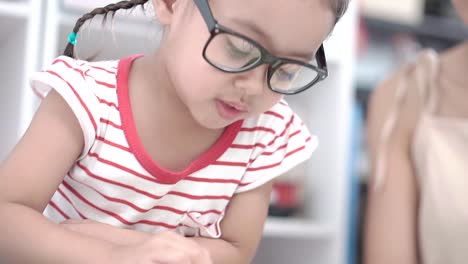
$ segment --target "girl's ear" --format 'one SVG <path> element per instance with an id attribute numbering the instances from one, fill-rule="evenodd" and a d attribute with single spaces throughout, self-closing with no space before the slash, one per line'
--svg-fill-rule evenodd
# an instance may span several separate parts
<path id="1" fill-rule="evenodd" d="M 155 14 L 159 22 L 163 25 L 167 25 L 171 24 L 172 19 L 173 15 L 173 8 L 177 0 L 152 0 L 154 8 Z"/>

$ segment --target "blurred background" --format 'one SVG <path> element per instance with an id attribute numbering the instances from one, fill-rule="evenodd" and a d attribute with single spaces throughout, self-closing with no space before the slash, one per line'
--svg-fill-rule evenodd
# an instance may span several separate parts
<path id="1" fill-rule="evenodd" d="M 320 146 L 311 160 L 288 173 L 277 181 L 271 198 L 270 211 L 261 245 L 254 263 L 259 264 L 293 263 L 344 264 L 361 263 L 361 231 L 369 170 L 366 151 L 366 107 L 369 96 L 377 84 L 403 63 L 410 62 L 421 49 L 430 48 L 440 51 L 448 48 L 468 38 L 468 32 L 456 16 L 449 0 L 352 0 L 349 10 L 325 43 L 330 75 L 324 83 L 300 96 L 286 98 L 291 105 L 305 121 L 313 134 L 319 135 Z M 0 0 L 0 112 L 0 161 L 4 159 L 27 127 L 39 102 L 28 86 L 28 76 L 33 72 L 39 70 L 61 54 L 76 19 L 91 8 L 115 2 L 111 0 Z M 161 36 L 161 29 L 155 20 L 150 7 L 145 10 L 118 13 L 114 21 L 108 20 L 105 26 L 101 28 L 101 18 L 97 18 L 80 32 L 78 40 L 78 57 L 96 59 L 117 59 L 131 54 L 149 52 L 155 48 Z"/>

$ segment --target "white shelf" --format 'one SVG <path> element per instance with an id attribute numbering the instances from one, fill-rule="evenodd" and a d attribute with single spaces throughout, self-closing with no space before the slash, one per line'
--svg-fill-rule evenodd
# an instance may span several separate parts
<path id="1" fill-rule="evenodd" d="M 37 70 L 37 51 L 40 44 L 39 35 L 41 4 L 38 0 L 30 0 L 26 1 L 12 0 L 13 1 L 0 0 L 0 34 L 3 38 L 0 42 L 0 54 L 2 61 L 0 64 L 0 78 L 2 81 L 2 86 L 0 90 L 0 118 L 3 124 L 0 133 L 0 161 L 2 161 L 13 147 L 30 121 L 30 117 L 33 101 L 27 83 L 27 79 L 30 73 Z"/>
<path id="2" fill-rule="evenodd" d="M 11 17 L 19 17 L 26 18 L 29 14 L 31 10 L 31 6 L 29 2 L 25 1 L 5 1 L 0 0 L 0 16 Z"/>
<path id="3" fill-rule="evenodd" d="M 334 233 L 332 227 L 327 225 L 318 223 L 311 220 L 304 219 L 273 217 L 269 217 L 266 222 L 264 228 L 264 237 L 271 237 L 292 238 L 315 239 L 321 239 L 330 238 Z"/>
<path id="4" fill-rule="evenodd" d="M 14 144 L 18 140 L 19 118 L 21 115 L 21 109 L 18 107 L 20 98 L 23 98 L 24 70 L 24 64 L 25 54 L 24 54 L 26 39 L 27 24 L 25 19 L 20 19 L 15 16 L 0 16 L 0 33 L 2 37 L 2 41 L 0 41 L 0 55 L 2 59 L 0 63 L 0 78 L 2 82 L 0 93 L 0 115 L 2 123 L 2 128 L 0 131 L 0 162 L 4 159 L 7 153 L 12 149 Z"/>
<path id="5" fill-rule="evenodd" d="M 357 44 L 352 41 L 355 41 L 356 24 L 357 10 L 356 4 L 351 3 L 347 12 L 348 12 L 336 25 L 331 33 L 324 42 L 324 45 L 326 57 L 329 64 L 342 64 L 349 61 L 349 58 L 352 58 L 355 52 L 354 49 Z"/>
<path id="6" fill-rule="evenodd" d="M 8 38 L 12 33 L 18 26 L 18 24 L 23 24 L 20 26 L 24 26 L 24 24 L 27 20 L 30 9 L 30 4 L 27 2 L 17 2 L 0 0 L 0 25 L 2 25 L 0 28 L 0 35 L 3 37 Z"/>
<path id="7" fill-rule="evenodd" d="M 10 35 L 14 35 L 17 34 L 16 30 L 22 30 L 25 26 L 26 19 L 21 17 L 14 16 L 10 16 L 10 14 L 6 14 L 0 13 L 0 25 L 2 25 L 0 28 L 0 34 L 2 37 L 2 43 L 0 43 L 0 48 L 4 46 L 5 44 L 3 38 L 6 40 L 12 36 Z"/>

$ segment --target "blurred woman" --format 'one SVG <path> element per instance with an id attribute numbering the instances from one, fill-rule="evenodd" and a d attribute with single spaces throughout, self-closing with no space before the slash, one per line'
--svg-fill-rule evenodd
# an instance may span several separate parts
<path id="1" fill-rule="evenodd" d="M 369 108 L 369 151 L 373 170 L 371 176 L 365 227 L 365 260 L 367 264 L 468 264 L 468 40 L 456 46 L 440 54 L 430 50 L 423 51 L 415 63 L 403 67 L 392 76 L 380 84 L 372 96 Z M 468 24 L 468 0 L 452 0 L 453 4 L 466 25 Z"/>

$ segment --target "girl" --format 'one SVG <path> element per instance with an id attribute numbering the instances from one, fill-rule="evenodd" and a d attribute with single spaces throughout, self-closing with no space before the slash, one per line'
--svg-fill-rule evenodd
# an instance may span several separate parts
<path id="1" fill-rule="evenodd" d="M 459 264 L 466 263 L 468 258 L 468 206 L 467 202 L 468 140 L 468 41 L 463 42 L 439 55 L 432 50 L 424 51 L 417 62 L 404 68 L 386 81 L 376 91 L 371 99 L 369 121 L 370 149 L 374 170 L 367 211 L 365 253 L 366 263 L 437 264 Z M 468 24 L 468 2 L 463 0 L 453 0 L 453 3 L 464 22 Z"/>
<path id="2" fill-rule="evenodd" d="M 32 87 L 44 99 L 29 129 L 0 169 L 0 254 L 9 262 L 25 263 L 248 263 L 253 256 L 260 238 L 269 202 L 271 180 L 309 157 L 317 144 L 299 119 L 282 99 L 285 94 L 296 94 L 311 87 L 326 77 L 327 69 L 322 42 L 346 8 L 346 1 L 300 0 L 287 1 L 253 0 L 213 0 L 152 0 L 159 22 L 165 26 L 163 41 L 157 51 L 150 55 L 136 55 L 116 61 L 88 62 L 72 58 L 77 35 L 82 24 L 98 14 L 106 14 L 144 4 L 149 1 L 134 0 L 121 2 L 96 9 L 80 18 L 70 36 L 65 55 L 58 58 L 51 65 L 31 78 Z"/>

